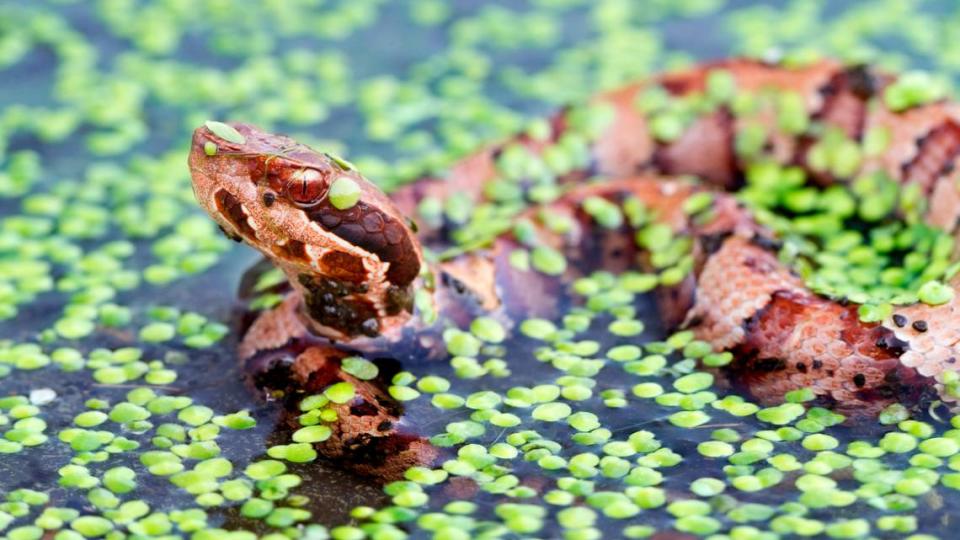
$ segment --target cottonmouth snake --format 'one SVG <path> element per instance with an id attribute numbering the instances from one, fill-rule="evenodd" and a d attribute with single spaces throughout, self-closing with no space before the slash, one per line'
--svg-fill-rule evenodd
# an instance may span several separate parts
<path id="1" fill-rule="evenodd" d="M 879 172 L 904 185 L 916 185 L 927 202 L 924 221 L 952 232 L 960 214 L 955 163 L 960 153 L 960 106 L 938 98 L 900 106 L 882 98 L 899 79 L 865 66 L 848 67 L 827 59 L 796 67 L 735 58 L 672 73 L 599 95 L 588 106 L 564 110 L 533 131 L 482 150 L 454 165 L 444 179 L 422 179 L 388 197 L 344 160 L 244 124 L 195 130 L 189 162 L 198 201 L 229 236 L 255 247 L 287 275 L 290 291 L 283 303 L 260 314 L 244 336 L 239 355 L 264 385 L 315 393 L 340 380 L 355 384 L 355 398 L 337 406 L 332 437 L 316 446 L 328 457 L 349 458 L 361 472 L 396 479 L 408 465 L 431 461 L 437 451 L 402 419 L 400 405 L 385 392 L 385 380 L 360 380 L 339 368 L 343 357 L 391 350 L 391 357 L 445 355 L 442 333 L 449 326 L 466 327 L 477 315 L 493 316 L 509 329 L 528 316 L 557 316 L 556 300 L 574 279 L 598 268 L 618 272 L 657 267 L 656 256 L 635 240 L 631 207 L 687 239 L 688 252 L 673 257 L 674 277 L 656 290 L 663 320 L 690 329 L 718 350 L 734 351 L 736 360 L 725 369 L 762 402 L 778 401 L 789 390 L 809 387 L 821 402 L 846 411 L 874 412 L 893 401 L 935 396 L 951 401 L 960 329 L 956 295 L 939 305 L 903 304 L 877 322 L 862 322 L 855 303 L 814 293 L 777 254 L 778 238 L 728 191 L 742 184 L 745 169 L 758 160 L 794 168 L 821 186 Z M 451 197 L 486 203 L 492 217 L 466 233 L 429 211 L 432 203 Z M 881 152 L 863 153 L 853 163 L 825 162 L 819 142 L 828 136 L 859 146 L 870 132 L 887 135 Z M 654 116 L 646 102 L 684 103 L 681 119 Z M 545 263 L 524 266 L 513 257 L 522 248 L 541 249 Z M 614 205 L 625 209 L 606 220 L 594 209 Z M 691 213 L 686 202 L 700 193 L 703 208 Z M 729 90 L 752 99 L 746 113 Z"/>

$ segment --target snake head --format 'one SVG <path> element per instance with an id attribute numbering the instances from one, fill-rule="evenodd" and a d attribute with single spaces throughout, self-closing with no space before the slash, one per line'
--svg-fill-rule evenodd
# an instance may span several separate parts
<path id="1" fill-rule="evenodd" d="M 312 149 L 285 136 L 266 133 L 250 125 L 209 122 L 195 130 L 189 159 L 194 191 L 201 205 L 231 237 L 242 240 L 263 253 L 286 272 L 292 284 L 303 294 L 312 319 L 321 327 L 337 326 L 337 337 L 383 331 L 387 318 L 411 309 L 410 290 L 423 265 L 420 245 L 408 223 L 387 196 L 344 160 Z M 347 185 L 348 198 L 333 196 L 330 187 Z"/>

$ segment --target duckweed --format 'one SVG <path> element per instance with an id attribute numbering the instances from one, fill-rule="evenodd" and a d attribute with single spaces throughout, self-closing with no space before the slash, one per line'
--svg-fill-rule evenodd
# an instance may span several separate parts
<path id="1" fill-rule="evenodd" d="M 564 403 L 548 403 L 546 404 L 540 405 L 533 409 L 531 415 L 534 419 L 546 422 L 555 422 L 564 419 L 571 415 L 571 407 Z"/>
<path id="2" fill-rule="evenodd" d="M 370 380 L 376 378 L 379 372 L 378 367 L 373 363 L 361 357 L 348 357 L 341 361 L 342 370 L 347 373 L 362 380 Z"/>
<path id="3" fill-rule="evenodd" d="M 531 253 L 531 265 L 537 270 L 551 276 L 556 276 L 564 273 L 566 269 L 567 263 L 563 255 L 559 252 L 546 246 L 537 246 Z"/>
<path id="4" fill-rule="evenodd" d="M 351 208 L 359 202 L 361 195 L 361 191 L 360 187 L 355 180 L 345 176 L 341 176 L 334 180 L 330 185 L 327 196 L 331 204 L 339 210 L 346 210 Z"/>
<path id="5" fill-rule="evenodd" d="M 340 382 L 332 385 L 325 389 L 323 395 L 331 402 L 338 404 L 343 404 L 348 402 L 354 398 L 355 394 L 355 389 L 353 384 L 348 382 Z"/>
<path id="6" fill-rule="evenodd" d="M 937 305 L 946 303 L 953 299 L 954 293 L 952 287 L 936 281 L 930 281 L 921 286 L 917 293 L 918 297 L 920 301 L 930 305 Z"/>
<path id="7" fill-rule="evenodd" d="M 237 144 L 245 144 L 245 137 L 237 131 L 234 127 L 224 123 L 216 121 L 209 120 L 204 123 L 205 127 L 217 136 L 229 142 Z"/>
<path id="8" fill-rule="evenodd" d="M 352 525 L 323 527 L 299 475 L 320 486 L 313 464 L 340 411 L 356 403 L 358 387 L 342 381 L 304 395 L 270 396 L 300 405 L 299 428 L 278 432 L 263 456 L 248 454 L 246 440 L 260 448 L 268 415 L 250 400 L 231 412 L 226 380 L 236 380 L 233 355 L 216 346 L 233 329 L 221 324 L 228 309 L 204 289 L 237 262 L 212 223 L 195 211 L 180 146 L 166 150 L 211 113 L 293 133 L 330 133 L 347 141 L 311 140 L 319 148 L 352 151 L 358 166 L 328 153 L 343 171 L 360 170 L 386 187 L 439 171 L 485 142 L 522 129 L 546 148 L 541 157 L 516 144 L 503 148 L 487 202 L 459 196 L 420 204 L 424 219 L 457 226 L 458 249 L 469 250 L 508 230 L 521 245 L 508 258 L 519 271 L 561 276 L 575 261 L 509 220 L 529 202 L 551 202 L 562 192 L 559 180 L 590 165 L 589 145 L 612 120 L 603 108 L 573 106 L 565 134 L 500 104 L 536 101 L 554 108 L 661 68 L 688 63 L 688 53 L 665 48 L 673 17 L 711 17 L 717 2 L 660 2 L 642 9 L 617 0 L 537 2 L 467 8 L 426 0 L 396 9 L 427 38 L 450 47 L 422 59 L 393 61 L 388 76 L 352 52 L 355 37 L 381 33 L 377 2 L 332 2 L 319 13 L 306 3 L 228 11 L 204 0 L 188 11 L 174 6 L 13 6 L 0 16 L 0 69 L 8 70 L 9 106 L 0 113 L 0 194 L 10 205 L 0 226 L 0 317 L 12 325 L 41 308 L 51 316 L 0 345 L 0 381 L 34 391 L 0 398 L 0 451 L 48 457 L 62 490 L 9 492 L 0 507 L 0 528 L 13 540 L 32 540 L 59 529 L 58 538 L 143 536 L 254 537 L 219 520 L 221 511 L 264 522 L 267 537 L 398 538 L 427 533 L 449 539 L 511 534 L 575 538 L 648 537 L 666 531 L 739 539 L 790 535 L 853 538 L 883 534 L 926 538 L 932 522 L 921 505 L 948 498 L 957 486 L 957 436 L 947 427 L 901 405 L 885 409 L 875 430 L 852 431 L 804 389 L 785 395 L 785 405 L 763 407 L 735 394 L 697 366 L 723 367 L 735 359 L 684 332 L 653 343 L 659 326 L 644 317 L 646 292 L 683 280 L 692 268 L 691 239 L 656 221 L 656 213 L 629 200 L 586 199 L 581 210 L 603 229 L 632 228 L 656 272 L 594 273 L 572 284 L 572 306 L 563 317 L 505 321 L 482 316 L 444 333 L 450 364 L 403 365 L 396 377 L 391 363 L 354 356 L 342 360 L 344 373 L 371 384 L 390 377 L 388 394 L 414 415 L 428 414 L 427 436 L 456 456 L 439 469 L 411 468 L 405 484 L 385 486 L 392 505 L 351 510 Z M 785 133 L 816 135 L 809 151 L 811 166 L 842 177 L 890 145 L 890 132 L 868 128 L 859 141 L 823 130 L 794 94 L 769 97 L 742 92 L 725 71 L 713 70 L 701 95 L 676 100 L 662 87 L 637 95 L 636 106 L 650 114 L 653 137 L 675 142 L 699 113 L 727 105 L 743 127 L 734 143 L 740 159 L 755 161 L 738 196 L 784 241 L 779 254 L 816 291 L 853 302 L 864 322 L 887 321 L 901 304 L 952 302 L 951 238 L 920 223 L 925 201 L 918 190 L 900 189 L 879 175 L 854 179 L 850 187 L 808 188 L 798 169 L 777 167 L 763 160 L 768 134 L 750 116 L 768 107 Z M 732 41 L 729 50 L 758 58 L 779 47 L 786 65 L 802 66 L 815 56 L 795 47 L 811 39 L 851 63 L 878 58 L 883 65 L 927 64 L 955 76 L 950 12 L 883 1 L 822 9 L 802 3 L 741 8 L 712 21 Z M 878 98 L 898 112 L 945 96 L 945 86 L 927 74 L 907 73 Z M 18 73 L 39 58 L 52 58 L 50 93 L 17 90 Z M 347 210 L 360 203 L 360 185 L 344 175 L 327 192 L 332 206 Z M 492 504 L 449 499 L 447 475 L 467 477 Z M 695 220 L 709 216 L 714 198 L 703 191 L 683 201 L 681 210 Z M 282 275 L 258 282 L 254 310 L 276 304 Z M 243 144 L 243 135 L 225 123 L 208 121 L 206 127 L 227 143 Z M 97 159 L 61 168 L 60 147 L 74 146 Z M 534 220 L 554 232 L 572 231 L 576 220 L 550 214 Z M 103 59 L 102 38 L 87 34 L 74 12 L 117 42 Z M 63 490 L 85 498 L 83 513 L 59 506 Z M 356 137 L 377 141 L 377 159 L 358 152 Z M 895 41 L 905 54 L 876 51 L 880 38 Z M 183 306 L 144 306 L 159 294 Z M 193 49 L 212 56 L 202 67 L 186 54 Z M 203 153 L 221 156 L 225 146 L 207 142 Z M 97 400 L 74 396 L 77 379 Z M 359 130 L 329 129 L 327 116 Z M 216 379 L 214 395 L 193 388 Z M 746 501 L 776 496 L 776 507 Z M 55 387 L 53 397 L 33 393 L 41 387 Z M 553 293 L 567 306 L 562 284 Z"/>

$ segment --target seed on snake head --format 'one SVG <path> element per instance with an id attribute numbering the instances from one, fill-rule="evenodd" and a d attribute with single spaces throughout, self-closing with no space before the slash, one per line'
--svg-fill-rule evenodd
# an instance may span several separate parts
<path id="1" fill-rule="evenodd" d="M 229 142 L 237 144 L 244 144 L 246 140 L 245 136 L 240 133 L 235 127 L 221 122 L 209 120 L 204 123 L 205 127 L 211 132 L 218 137 Z"/>
<path id="2" fill-rule="evenodd" d="M 891 317 L 895 325 L 901 328 L 905 326 L 908 321 L 907 317 L 900 314 L 895 314 Z"/>
<path id="3" fill-rule="evenodd" d="M 339 210 L 346 210 L 354 207 L 360 199 L 361 195 L 361 189 L 355 180 L 347 176 L 340 176 L 331 184 L 329 198 L 330 204 Z"/>
<path id="4" fill-rule="evenodd" d="M 355 170 L 355 167 L 352 163 L 333 153 L 325 153 L 325 155 L 338 166 L 345 171 Z"/>
<path id="5" fill-rule="evenodd" d="M 311 205 L 319 201 L 326 193 L 326 185 L 323 179 L 323 175 L 315 169 L 304 168 L 294 171 L 287 180 L 286 189 L 286 195 L 295 203 L 302 205 Z"/>
<path id="6" fill-rule="evenodd" d="M 912 323 L 912 327 L 919 332 L 926 332 L 928 329 L 928 325 L 927 321 L 923 320 L 917 320 Z"/>

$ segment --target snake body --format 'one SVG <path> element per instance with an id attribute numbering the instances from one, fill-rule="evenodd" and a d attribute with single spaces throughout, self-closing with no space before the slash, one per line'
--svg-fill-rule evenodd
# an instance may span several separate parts
<path id="1" fill-rule="evenodd" d="M 864 66 L 848 67 L 826 59 L 798 67 L 733 58 L 663 75 L 596 96 L 590 106 L 603 111 L 607 122 L 586 137 L 573 110 L 556 114 L 538 136 L 526 134 L 481 150 L 456 164 L 443 179 L 422 179 L 388 197 L 343 160 L 244 124 L 232 125 L 241 137 L 225 138 L 204 126 L 195 131 L 189 162 L 198 201 L 228 235 L 257 248 L 289 277 L 289 294 L 280 305 L 259 315 L 244 336 L 239 355 L 265 381 L 279 362 L 285 367 L 270 384 L 316 392 L 335 382 L 350 381 L 358 390 L 353 402 L 339 405 L 334 437 L 319 446 L 327 456 L 352 459 L 363 472 L 395 479 L 409 465 L 431 460 L 437 452 L 403 421 L 401 407 L 385 393 L 383 380 L 361 381 L 339 368 L 345 356 L 377 350 L 408 350 L 410 355 L 436 355 L 443 327 L 466 324 L 477 315 L 491 315 L 510 325 L 530 315 L 557 315 L 555 300 L 573 279 L 595 270 L 626 271 L 650 266 L 650 255 L 638 246 L 629 223 L 600 225 L 584 208 L 588 201 L 638 201 L 672 230 L 693 239 L 685 278 L 656 291 L 663 320 L 690 329 L 718 351 L 733 351 L 735 359 L 726 370 L 761 402 L 775 402 L 791 389 L 810 388 L 821 403 L 847 411 L 875 412 L 891 402 L 933 396 L 948 399 L 960 341 L 960 296 L 935 306 L 918 303 L 899 307 L 878 322 L 861 322 L 855 303 L 815 294 L 777 254 L 778 239 L 727 191 L 741 183 L 747 163 L 737 142 L 749 129 L 759 133 L 763 160 L 797 168 L 821 185 L 848 181 L 855 176 L 879 171 L 904 185 L 917 184 L 928 204 L 923 220 L 952 232 L 960 215 L 955 163 L 960 154 L 960 106 L 940 99 L 892 111 L 880 97 L 898 78 Z M 558 273 L 523 270 L 510 263 L 510 253 L 532 242 L 508 226 L 474 248 L 458 250 L 440 262 L 426 260 L 423 244 L 435 252 L 451 245 L 450 225 L 421 214 L 423 200 L 456 196 L 478 201 L 491 200 L 491 186 L 508 146 L 542 158 L 556 143 L 578 148 L 583 160 L 556 173 L 556 194 L 508 216 L 512 224 L 522 219 L 533 242 L 564 254 L 566 265 Z M 741 94 L 788 97 L 813 127 L 796 130 L 778 120 L 776 105 L 761 105 L 746 119 L 729 101 L 705 102 L 668 141 L 655 136 L 656 124 L 639 99 L 654 90 L 674 99 L 710 94 L 720 72 Z M 817 163 L 817 138 L 830 130 L 859 145 L 868 132 L 880 129 L 890 136 L 884 150 L 839 173 Z M 347 177 L 361 190 L 358 203 L 344 210 L 333 206 L 328 195 L 332 182 Z M 694 217 L 683 210 L 685 201 L 704 191 L 713 194 L 708 210 Z M 515 186 L 528 201 L 535 199 L 536 184 L 522 179 Z M 543 216 L 564 216 L 571 225 L 563 230 L 550 226 Z"/>

